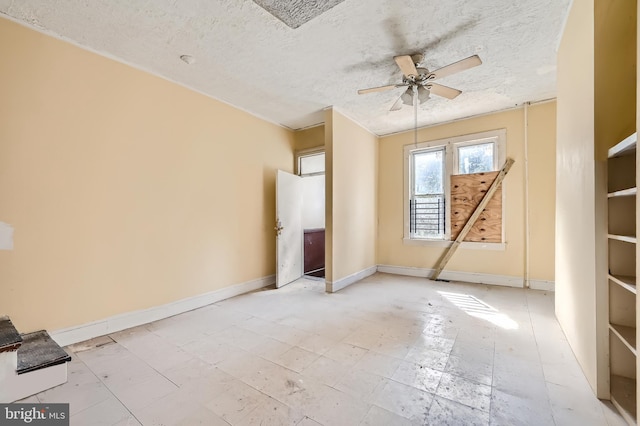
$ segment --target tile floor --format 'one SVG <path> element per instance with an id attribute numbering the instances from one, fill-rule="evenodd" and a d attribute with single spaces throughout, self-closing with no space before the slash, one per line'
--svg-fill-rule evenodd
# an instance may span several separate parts
<path id="1" fill-rule="evenodd" d="M 323 282 L 302 279 L 279 290 L 268 289 L 233 298 L 187 313 L 70 347 L 69 382 L 28 399 L 33 402 L 69 402 L 72 425 L 337 425 L 559 425 L 624 425 L 614 408 L 595 399 L 553 315 L 553 293 L 471 284 L 433 282 L 418 278 L 376 274 L 335 294 L 325 294 Z"/>

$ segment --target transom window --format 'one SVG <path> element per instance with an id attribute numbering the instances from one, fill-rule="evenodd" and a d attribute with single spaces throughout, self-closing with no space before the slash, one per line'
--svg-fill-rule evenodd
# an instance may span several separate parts
<path id="1" fill-rule="evenodd" d="M 432 241 L 447 241 L 451 239 L 450 210 L 450 176 L 456 174 L 471 174 L 498 170 L 505 157 L 504 146 L 506 135 L 506 130 L 500 130 L 405 146 L 405 181 L 408 189 L 405 193 L 405 239 Z"/>
<path id="2" fill-rule="evenodd" d="M 309 153 L 302 153 L 298 154 L 298 165 L 297 163 L 298 174 L 301 176 L 307 176 L 321 174 L 325 174 L 325 154 L 322 150 Z"/>

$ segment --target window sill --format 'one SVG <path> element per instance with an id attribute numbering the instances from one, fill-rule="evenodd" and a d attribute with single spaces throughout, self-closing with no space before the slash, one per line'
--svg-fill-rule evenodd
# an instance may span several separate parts
<path id="1" fill-rule="evenodd" d="M 506 251 L 506 243 L 492 243 L 470 242 L 462 242 L 459 248 L 462 249 L 479 250 L 483 250 Z M 450 247 L 453 243 L 453 241 L 437 240 L 417 239 L 403 238 L 403 244 L 406 245 L 432 247 Z"/>

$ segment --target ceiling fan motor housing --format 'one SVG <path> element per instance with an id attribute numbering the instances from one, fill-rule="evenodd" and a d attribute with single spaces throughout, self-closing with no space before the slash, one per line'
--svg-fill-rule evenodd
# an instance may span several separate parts
<path id="1" fill-rule="evenodd" d="M 424 68 L 416 68 L 418 75 L 414 76 L 402 76 L 403 82 L 405 84 L 411 85 L 416 84 L 422 86 L 426 85 L 428 81 L 433 80 L 435 76 L 432 72 L 431 74 L 428 69 Z"/>

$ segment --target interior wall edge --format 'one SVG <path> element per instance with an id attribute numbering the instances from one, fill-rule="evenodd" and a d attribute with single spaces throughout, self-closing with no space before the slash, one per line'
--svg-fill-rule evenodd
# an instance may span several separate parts
<path id="1" fill-rule="evenodd" d="M 357 282 L 377 272 L 378 268 L 377 266 L 372 266 L 347 276 L 340 279 L 334 282 L 330 281 L 326 281 L 326 292 L 333 293 L 343 289 L 348 286 Z"/>

